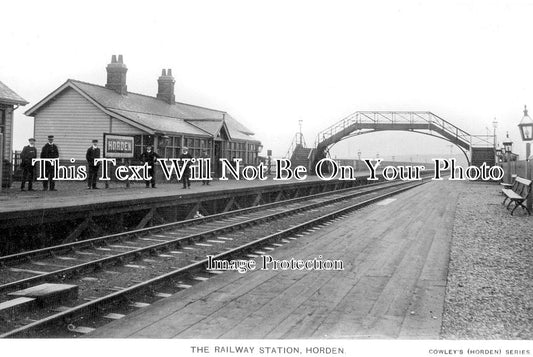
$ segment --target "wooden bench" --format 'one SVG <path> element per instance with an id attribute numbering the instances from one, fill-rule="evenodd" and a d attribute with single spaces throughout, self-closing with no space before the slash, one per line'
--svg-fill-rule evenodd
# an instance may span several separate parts
<path id="1" fill-rule="evenodd" d="M 510 188 L 503 188 L 502 192 L 505 198 L 502 204 L 504 205 L 508 199 L 507 210 L 514 201 L 515 205 L 511 212 L 512 216 L 515 209 L 520 206 L 524 208 L 528 212 L 528 216 L 532 214 L 524 204 L 531 193 L 531 187 L 532 181 L 521 177 L 516 177 L 515 181 Z"/>
<path id="2" fill-rule="evenodd" d="M 518 175 L 515 174 L 511 175 L 511 183 L 506 183 L 502 181 L 500 184 L 503 188 L 507 189 L 511 189 L 514 183 L 517 176 Z M 502 194 L 503 196 L 503 192 L 502 190 Z"/>

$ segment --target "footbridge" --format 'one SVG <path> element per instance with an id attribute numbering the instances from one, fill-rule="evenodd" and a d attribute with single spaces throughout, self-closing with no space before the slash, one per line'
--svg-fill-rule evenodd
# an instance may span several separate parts
<path id="1" fill-rule="evenodd" d="M 349 137 L 381 131 L 397 130 L 418 133 L 435 137 L 445 140 L 457 146 L 464 154 L 469 164 L 480 165 L 485 162 L 489 165 L 493 165 L 495 161 L 494 136 L 490 135 L 472 135 L 431 112 L 425 111 L 358 111 L 346 117 L 322 131 L 318 134 L 314 147 L 308 151 L 308 162 L 312 168 L 318 160 L 327 157 L 331 147 L 337 143 Z"/>

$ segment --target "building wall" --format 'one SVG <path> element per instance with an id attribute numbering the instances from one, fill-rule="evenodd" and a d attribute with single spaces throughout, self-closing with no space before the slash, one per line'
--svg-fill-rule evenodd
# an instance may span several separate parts
<path id="1" fill-rule="evenodd" d="M 48 135 L 55 135 L 54 143 L 58 146 L 61 160 L 68 160 L 73 157 L 77 161 L 84 161 L 87 148 L 90 147 L 93 139 L 98 139 L 100 148 L 103 143 L 103 133 L 109 133 L 112 129 L 112 133 L 139 134 L 144 133 L 136 128 L 111 117 L 106 114 L 73 89 L 68 88 L 57 96 L 52 102 L 39 110 L 35 116 L 34 136 L 37 141 L 36 145 L 40 153 L 41 148 L 46 144 Z"/>
<path id="2" fill-rule="evenodd" d="M 12 160 L 12 154 L 13 132 L 13 106 L 9 105 L 4 107 L 5 113 L 5 127 L 3 128 L 4 132 L 3 131 L 4 136 L 3 151 L 3 159 L 8 160 L 10 163 Z"/>

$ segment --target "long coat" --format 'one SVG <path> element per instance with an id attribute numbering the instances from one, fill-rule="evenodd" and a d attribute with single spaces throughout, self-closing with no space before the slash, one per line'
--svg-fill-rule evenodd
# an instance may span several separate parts
<path id="1" fill-rule="evenodd" d="M 52 144 L 48 143 L 43 146 L 41 153 L 41 158 L 53 159 L 59 157 L 59 152 L 58 147 L 54 144 Z"/>
<path id="2" fill-rule="evenodd" d="M 31 167 L 32 165 L 32 159 L 38 158 L 37 157 L 37 149 L 34 147 L 28 145 L 23 148 L 20 158 L 21 158 L 21 166 L 22 168 L 27 167 Z"/>
<path id="3" fill-rule="evenodd" d="M 99 165 L 100 164 L 96 165 L 94 161 L 94 160 L 100 158 L 100 150 L 99 148 L 95 148 L 92 146 L 89 148 L 88 149 L 86 154 L 86 158 L 88 165 L 94 167 Z"/>

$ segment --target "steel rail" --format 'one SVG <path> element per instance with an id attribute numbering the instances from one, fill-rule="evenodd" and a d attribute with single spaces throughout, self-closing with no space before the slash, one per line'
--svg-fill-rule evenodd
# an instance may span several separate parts
<path id="1" fill-rule="evenodd" d="M 53 315 L 0 335 L 0 338 L 7 338 L 26 337 L 29 333 L 40 329 L 41 330 L 60 323 L 70 323 L 77 318 L 93 312 L 99 312 L 105 307 L 117 302 L 142 291 L 149 291 L 158 286 L 164 285 L 167 280 L 173 280 L 177 275 L 188 274 L 197 270 L 205 271 L 205 266 L 207 263 L 207 258 L 198 262 L 194 263 L 124 289 L 77 306 L 65 311 L 57 313 Z M 276 233 L 255 240 L 217 255 L 212 258 L 218 260 L 233 256 L 244 252 L 255 247 L 263 245 L 272 240 L 280 239 L 345 214 L 391 196 L 419 186 L 427 182 L 427 180 L 414 184 L 410 184 L 397 190 L 380 195 L 321 216 Z"/>
<path id="2" fill-rule="evenodd" d="M 160 250 L 165 250 L 173 246 L 179 246 L 185 241 L 192 244 L 195 240 L 201 240 L 207 236 L 221 234 L 249 226 L 260 224 L 260 223 L 291 215 L 325 205 L 332 204 L 363 195 L 386 189 L 409 184 L 409 182 L 402 182 L 389 185 L 385 185 L 373 186 L 372 189 L 364 190 L 358 190 L 348 195 L 341 196 L 293 208 L 288 210 L 246 220 L 188 235 L 167 241 L 153 244 L 148 246 L 109 256 L 104 257 L 43 274 L 7 283 L 0 285 L 0 292 L 13 289 L 27 286 L 31 283 L 62 280 L 76 273 L 81 273 L 98 269 L 118 263 L 125 264 L 130 261 L 137 259 L 145 255 L 149 255 Z"/>
<path id="3" fill-rule="evenodd" d="M 57 253 L 85 247 L 89 247 L 97 243 L 104 242 L 112 242 L 124 239 L 130 236 L 137 236 L 140 234 L 158 232 L 172 228 L 177 228 L 191 226 L 220 219 L 229 218 L 237 215 L 255 212 L 280 206 L 318 198 L 329 195 L 333 193 L 342 193 L 353 190 L 357 190 L 382 185 L 391 184 L 385 180 L 375 183 L 362 185 L 338 190 L 323 192 L 311 195 L 303 196 L 281 201 L 264 204 L 215 214 L 207 216 L 169 223 L 108 235 L 93 238 L 80 241 L 62 244 L 19 253 L 4 256 L 0 256 L 0 266 L 7 265 L 11 262 L 25 260 L 38 257 L 51 255 L 53 253 Z"/>

